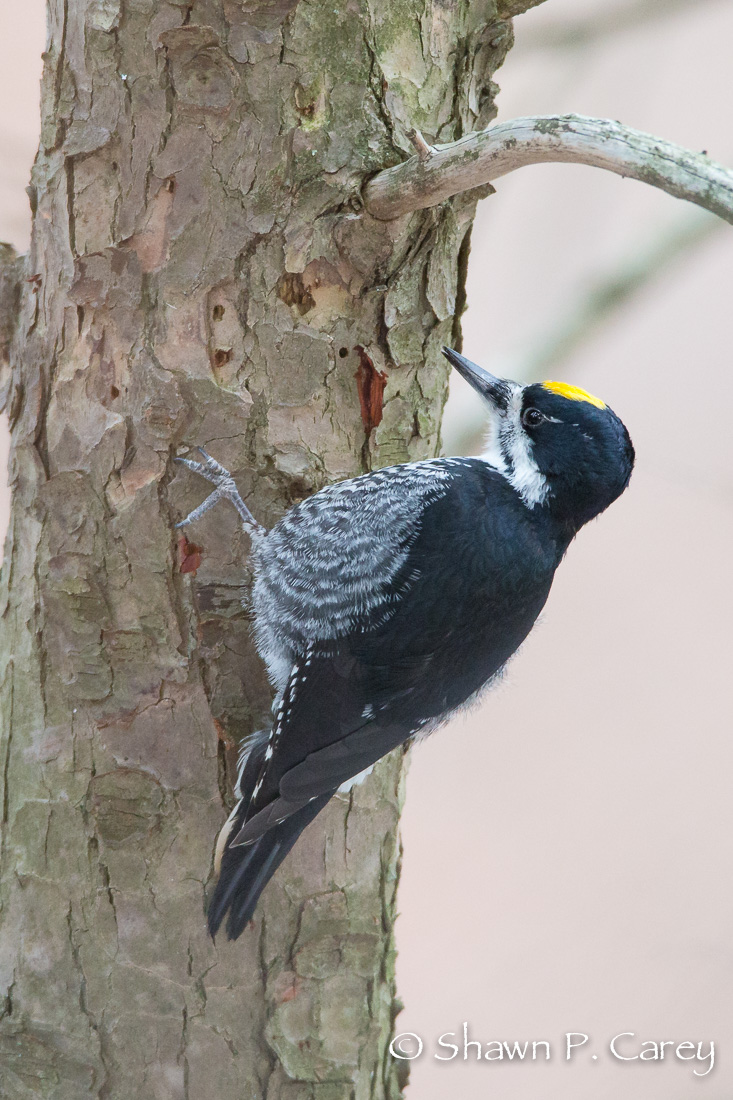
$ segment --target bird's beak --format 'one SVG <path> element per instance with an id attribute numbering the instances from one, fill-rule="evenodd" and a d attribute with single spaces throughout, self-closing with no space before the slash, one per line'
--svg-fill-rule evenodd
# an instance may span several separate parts
<path id="1" fill-rule="evenodd" d="M 483 397 L 502 413 L 506 411 L 512 392 L 511 383 L 496 377 L 448 347 L 443 347 L 442 352 L 449 362 L 468 383 Z"/>

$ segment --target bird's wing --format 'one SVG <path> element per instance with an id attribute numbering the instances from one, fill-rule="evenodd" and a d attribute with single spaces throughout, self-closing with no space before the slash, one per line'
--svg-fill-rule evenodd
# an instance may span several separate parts
<path id="1" fill-rule="evenodd" d="M 328 643 L 365 626 L 374 628 L 391 617 L 410 579 L 404 569 L 411 547 L 418 535 L 426 506 L 446 494 L 456 473 L 457 460 L 438 460 L 390 468 L 329 486 L 289 511 L 258 545 L 254 599 L 258 646 L 271 668 L 283 653 L 302 656 L 317 643 Z"/>
<path id="2" fill-rule="evenodd" d="M 327 655 L 309 654 L 294 665 L 254 782 L 249 791 L 241 790 L 244 800 L 249 796 L 246 819 L 231 844 L 250 843 L 316 798 L 335 792 L 342 783 L 361 773 L 415 732 L 390 705 L 410 692 L 410 686 L 429 672 L 430 653 L 403 670 L 394 691 L 385 683 L 377 708 L 366 700 L 374 698 L 372 670 L 363 654 L 355 657 L 347 643 L 334 645 L 334 651 Z"/>
<path id="3" fill-rule="evenodd" d="M 217 851 L 221 859 L 220 874 L 207 912 L 210 931 L 214 936 L 228 912 L 227 934 L 236 939 L 251 917 L 264 886 L 301 833 L 344 781 L 364 770 L 406 739 L 411 731 L 408 724 L 389 715 L 389 706 L 382 706 L 370 717 L 364 714 L 362 704 L 365 668 L 362 660 L 349 655 L 343 646 L 327 657 L 309 655 L 292 670 L 269 741 L 257 740 L 244 760 L 236 789 L 240 798 L 221 835 Z M 407 685 L 400 679 L 403 695 Z"/>
<path id="4" fill-rule="evenodd" d="M 264 886 L 305 827 L 319 813 L 342 782 L 372 764 L 409 734 L 402 724 L 388 729 L 361 714 L 358 664 L 341 649 L 320 658 L 310 653 L 293 667 L 268 739 L 257 738 L 243 758 L 235 792 L 241 796 L 223 830 L 216 849 L 221 871 L 207 912 L 210 931 L 214 936 L 228 912 L 227 933 L 236 939 L 250 918 Z"/>
<path id="5" fill-rule="evenodd" d="M 254 839 L 316 797 L 334 790 L 408 738 L 430 714 L 411 704 L 411 697 L 423 691 L 438 647 L 444 646 L 448 630 L 439 613 L 416 617 L 406 613 L 413 588 L 428 587 L 422 599 L 440 603 L 446 587 L 462 587 L 458 570 L 434 584 L 435 555 L 419 556 L 430 577 L 417 570 L 416 545 L 434 507 L 447 508 L 445 523 L 449 525 L 451 486 L 464 463 L 458 460 L 438 460 L 406 467 L 394 467 L 329 488 L 290 512 L 269 534 L 259 560 L 256 605 L 258 631 L 277 637 L 278 650 L 291 658 L 257 781 L 249 793 L 247 819 L 237 840 Z M 404 619 L 394 630 L 395 617 Z"/>

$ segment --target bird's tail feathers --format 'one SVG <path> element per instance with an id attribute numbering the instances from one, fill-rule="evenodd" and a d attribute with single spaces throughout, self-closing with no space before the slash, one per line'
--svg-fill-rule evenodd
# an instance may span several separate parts
<path id="1" fill-rule="evenodd" d="M 226 932 L 230 941 L 238 938 L 252 917 L 262 891 L 301 833 L 332 797 L 330 793 L 315 799 L 300 810 L 272 828 L 251 845 L 231 847 L 229 842 L 243 826 L 246 813 L 246 801 L 240 801 L 227 822 L 227 834 L 224 840 L 219 878 L 208 909 L 207 917 L 210 934 L 215 936 L 228 913 Z"/>
<path id="2" fill-rule="evenodd" d="M 218 880 L 208 907 L 207 918 L 210 934 L 215 936 L 228 913 L 226 928 L 228 939 L 237 939 L 251 918 L 263 889 L 305 828 L 328 802 L 332 792 L 308 802 L 286 819 L 276 823 L 251 844 L 232 846 L 232 842 L 245 824 L 252 797 L 264 766 L 269 731 L 264 730 L 252 735 L 240 756 L 238 776 L 235 791 L 240 798 L 222 829 L 217 842 L 215 864 Z"/>

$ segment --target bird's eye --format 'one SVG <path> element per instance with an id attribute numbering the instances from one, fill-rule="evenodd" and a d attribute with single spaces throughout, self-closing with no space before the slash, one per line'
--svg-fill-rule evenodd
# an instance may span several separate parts
<path id="1" fill-rule="evenodd" d="M 522 415 L 522 422 L 525 427 L 532 428 L 536 427 L 546 419 L 546 418 L 542 412 L 536 408 L 530 407 L 525 410 Z"/>

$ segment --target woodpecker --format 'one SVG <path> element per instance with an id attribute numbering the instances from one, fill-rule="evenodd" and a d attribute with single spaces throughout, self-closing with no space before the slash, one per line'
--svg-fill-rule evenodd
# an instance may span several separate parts
<path id="1" fill-rule="evenodd" d="M 238 800 L 220 835 L 215 862 L 219 877 L 208 910 L 209 931 L 215 936 L 226 916 L 228 938 L 237 939 L 251 918 L 263 888 L 302 832 L 336 792 L 360 780 L 382 756 L 409 739 L 426 735 L 484 692 L 527 636 L 546 602 L 556 569 L 578 529 L 609 506 L 627 488 L 634 462 L 633 446 L 624 424 L 603 401 L 572 385 L 549 381 L 524 386 L 495 376 L 446 347 L 445 357 L 485 401 L 490 423 L 488 450 L 479 458 L 442 458 L 393 466 L 327 486 L 288 511 L 269 531 L 256 523 L 228 471 L 209 456 L 178 460 L 214 484 L 214 492 L 178 526 L 192 522 L 222 498 L 234 504 L 251 539 L 254 575 L 255 640 L 275 690 L 272 727 L 250 738 L 241 756 L 235 792 Z"/>

